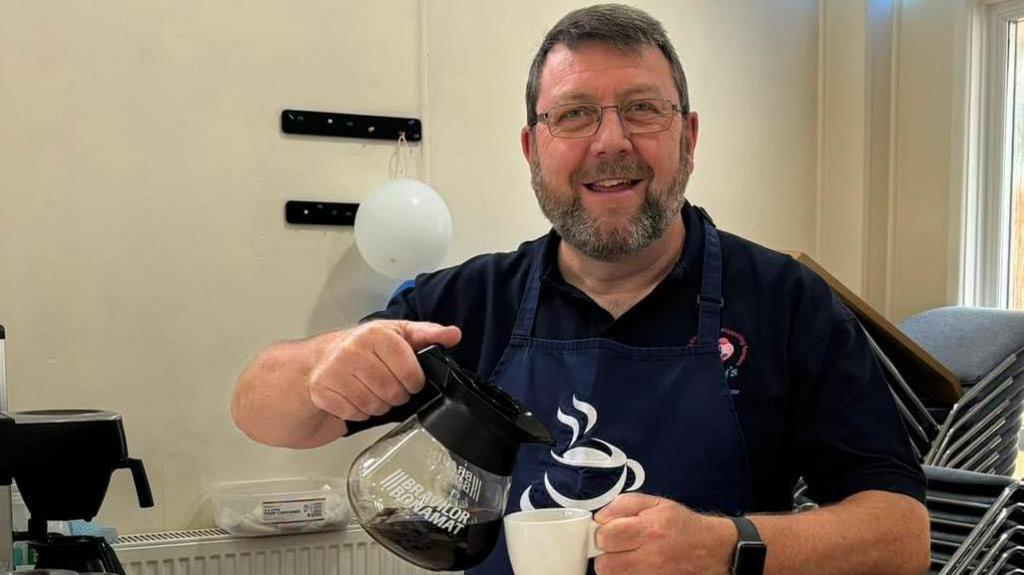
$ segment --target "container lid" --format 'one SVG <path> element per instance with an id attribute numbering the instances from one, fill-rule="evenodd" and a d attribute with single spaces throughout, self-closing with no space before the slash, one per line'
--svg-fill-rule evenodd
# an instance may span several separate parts
<path id="1" fill-rule="evenodd" d="M 274 495 L 301 492 L 320 492 L 329 493 L 346 490 L 346 480 L 333 477 L 295 477 L 289 478 L 237 481 L 213 483 L 210 487 L 211 493 L 216 496 L 253 496 Z"/>

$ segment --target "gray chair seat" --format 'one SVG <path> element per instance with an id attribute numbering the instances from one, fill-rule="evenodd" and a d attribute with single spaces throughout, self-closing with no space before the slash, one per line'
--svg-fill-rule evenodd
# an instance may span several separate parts
<path id="1" fill-rule="evenodd" d="M 987 376 L 999 365 L 1013 355 L 1017 366 L 1007 365 L 1003 368 L 1018 372 L 1024 364 L 1024 312 L 996 309 L 953 306 L 932 309 L 908 318 L 899 324 L 900 329 L 923 348 L 951 370 L 965 387 L 973 385 Z"/>
<path id="2" fill-rule="evenodd" d="M 986 308 L 944 307 L 927 311 L 906 319 L 899 326 L 904 333 L 954 373 L 964 390 L 964 395 L 941 419 L 940 431 L 925 458 L 927 463 L 989 473 L 1009 474 L 1014 470 L 1021 425 L 1022 402 L 1024 398 L 1024 312 Z"/>

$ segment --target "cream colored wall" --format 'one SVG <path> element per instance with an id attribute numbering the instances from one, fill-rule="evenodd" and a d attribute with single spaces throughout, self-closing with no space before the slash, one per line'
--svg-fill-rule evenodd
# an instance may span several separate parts
<path id="1" fill-rule="evenodd" d="M 0 3 L 0 175 L 0 322 L 8 327 L 10 397 L 13 408 L 98 406 L 123 412 L 132 453 L 146 461 L 158 508 L 139 511 L 127 473 L 118 472 L 100 517 L 126 533 L 211 525 L 205 489 L 212 481 L 343 472 L 367 437 L 303 453 L 253 445 L 229 424 L 228 400 L 235 375 L 257 349 L 276 339 L 300 337 L 347 324 L 382 304 L 394 284 L 370 272 L 353 248 L 350 230 L 290 228 L 283 223 L 282 206 L 287 199 L 313 198 L 355 201 L 386 176 L 389 144 L 281 136 L 276 115 L 285 107 L 423 117 L 427 145 L 422 174 L 445 196 L 453 215 L 455 236 L 448 264 L 486 250 L 510 249 L 547 229 L 533 199 L 518 143 L 526 68 L 546 28 L 579 1 L 496 3 L 452 0 L 208 2 L 193 0 L 150 2 L 60 0 L 46 3 Z M 689 197 L 708 207 L 721 226 L 775 247 L 815 251 L 817 2 L 640 1 L 667 25 L 687 68 L 702 130 Z"/>
<path id="2" fill-rule="evenodd" d="M 963 128 L 965 120 L 967 0 L 822 0 L 823 36 L 821 187 L 819 194 L 820 262 L 891 319 L 898 320 L 923 310 L 958 303 L 963 192 Z"/>
<path id="3" fill-rule="evenodd" d="M 966 89 L 958 66 L 963 66 L 964 28 L 968 7 L 968 0 L 938 0 L 926 2 L 902 1 L 901 6 L 897 68 L 898 88 L 895 107 L 895 195 L 892 202 L 893 244 L 889 289 L 891 300 L 889 315 L 898 319 L 930 308 L 957 303 L 960 260 L 959 248 L 963 190 L 962 171 L 963 142 L 959 139 L 965 116 L 961 96 Z"/>
<path id="4" fill-rule="evenodd" d="M 868 38 L 867 12 L 863 2 L 846 0 L 822 0 L 821 5 L 821 51 L 819 148 L 820 170 L 817 223 L 817 255 L 820 263 L 847 286 L 862 294 L 866 275 L 863 263 L 863 249 L 866 243 L 866 224 L 865 211 L 869 200 L 864 193 L 867 186 L 865 169 L 869 147 L 866 143 L 869 130 L 865 97 L 870 81 L 870 72 L 866 65 Z"/>

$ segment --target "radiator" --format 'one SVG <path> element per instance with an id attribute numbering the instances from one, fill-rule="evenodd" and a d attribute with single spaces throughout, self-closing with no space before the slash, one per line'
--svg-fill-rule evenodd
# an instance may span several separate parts
<path id="1" fill-rule="evenodd" d="M 375 542 L 361 529 L 354 527 L 345 530 L 295 535 L 259 537 L 236 537 L 221 529 L 209 529 L 120 536 L 114 548 L 128 575 L 421 575 L 432 573 L 415 567 L 396 557 Z"/>

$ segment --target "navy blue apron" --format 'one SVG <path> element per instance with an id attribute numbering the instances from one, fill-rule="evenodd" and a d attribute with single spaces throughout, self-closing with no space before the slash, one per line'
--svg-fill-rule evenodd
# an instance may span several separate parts
<path id="1" fill-rule="evenodd" d="M 752 494 L 743 439 L 718 349 L 722 303 L 722 263 L 718 232 L 704 218 L 705 245 L 697 339 L 692 346 L 681 340 L 677 348 L 635 348 L 604 339 L 557 341 L 531 337 L 540 289 L 540 257 L 534 260 L 511 340 L 492 376 L 493 382 L 529 406 L 553 433 L 558 443 L 555 448 L 525 444 L 518 457 L 505 512 L 558 506 L 585 508 L 596 512 L 621 493 L 634 492 L 651 494 L 678 501 L 697 511 L 739 514 L 751 508 Z M 512 575 L 503 535 L 493 553 L 479 566 L 466 572 L 473 575 Z"/>

